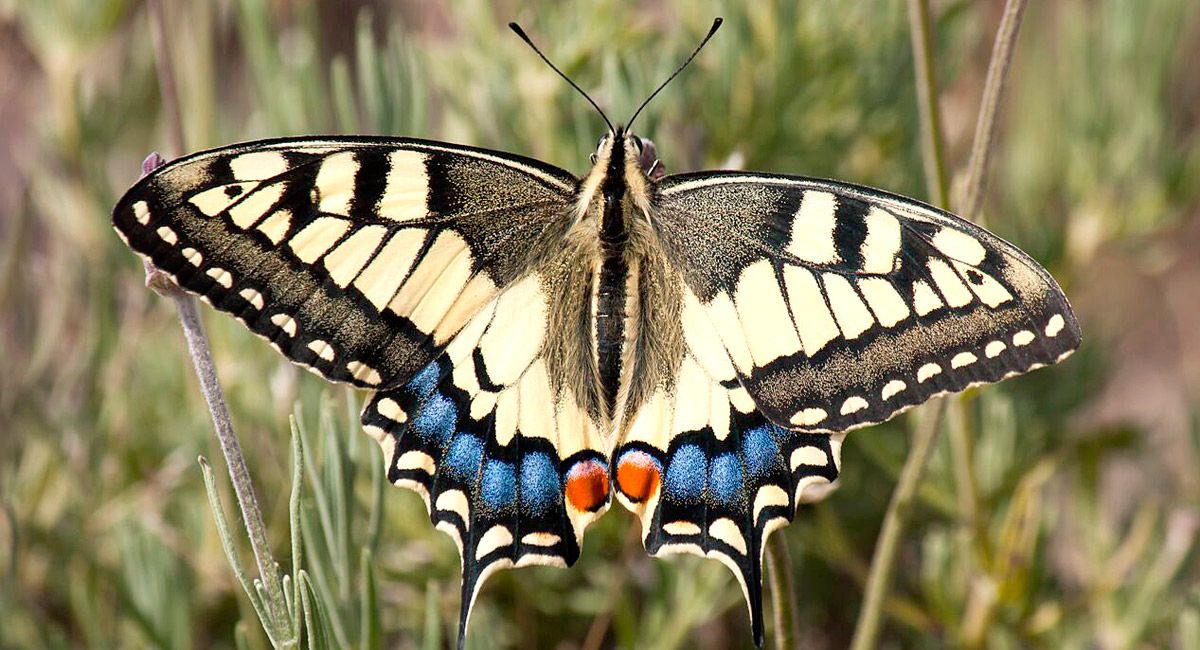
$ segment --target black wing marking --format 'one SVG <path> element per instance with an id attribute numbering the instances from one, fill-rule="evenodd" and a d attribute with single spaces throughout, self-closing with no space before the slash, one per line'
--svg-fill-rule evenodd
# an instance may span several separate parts
<path id="1" fill-rule="evenodd" d="M 1053 278 L 1025 253 L 984 230 L 950 214 L 912 200 L 857 186 L 829 181 L 736 172 L 711 172 L 670 176 L 655 186 L 653 224 L 668 257 L 685 279 L 684 331 L 691 337 L 700 336 L 701 323 L 711 324 L 719 335 L 712 345 L 733 361 L 733 374 L 725 375 L 710 362 L 705 366 L 719 382 L 738 380 L 769 420 L 793 430 L 831 432 L 880 422 L 935 395 L 1001 379 L 1062 360 L 1078 346 L 1081 334 L 1068 302 Z M 711 352 L 697 349 L 702 366 Z"/>
<path id="2" fill-rule="evenodd" d="M 229 312 L 291 359 L 331 379 L 373 389 L 401 383 L 430 362 L 467 320 L 511 281 L 527 272 L 541 245 L 548 246 L 567 229 L 577 180 L 565 172 L 530 159 L 472 148 L 418 140 L 356 137 L 305 138 L 252 142 L 190 155 L 164 166 L 135 185 L 114 208 L 113 225 L 125 241 L 183 287 L 223 311 Z"/>

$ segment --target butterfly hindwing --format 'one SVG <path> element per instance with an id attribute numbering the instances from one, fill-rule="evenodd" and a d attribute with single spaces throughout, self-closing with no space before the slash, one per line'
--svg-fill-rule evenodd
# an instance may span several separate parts
<path id="1" fill-rule="evenodd" d="M 578 557 L 585 527 L 607 509 L 609 486 L 607 459 L 597 421 L 576 402 L 573 391 L 561 381 L 548 357 L 552 308 L 543 273 L 534 273 L 512 284 L 475 316 L 442 353 L 402 387 L 378 392 L 363 411 L 363 425 L 383 446 L 390 482 L 416 490 L 425 499 L 432 522 L 454 540 L 464 561 L 460 626 L 464 632 L 473 601 L 487 576 L 501 568 L 531 564 L 572 565 Z"/>
<path id="2" fill-rule="evenodd" d="M 540 243 L 550 241 L 565 228 L 575 181 L 570 175 L 542 163 L 510 155 L 417 140 L 350 137 L 285 139 L 247 143 L 196 154 L 176 160 L 143 179 L 123 197 L 114 210 L 114 226 L 127 243 L 186 289 L 236 317 L 290 358 L 330 379 L 373 389 L 403 381 L 429 363 L 469 318 L 507 284 L 526 271 Z"/>
<path id="3" fill-rule="evenodd" d="M 654 557 L 685 552 L 719 560 L 734 572 L 749 606 L 754 637 L 760 647 L 764 638 L 762 553 L 769 534 L 792 520 L 797 503 L 818 499 L 838 477 L 842 437 L 791 431 L 769 421 L 758 411 L 744 388 L 735 383 L 727 386 L 712 378 L 696 359 L 690 344 L 673 380 L 663 383 L 632 419 L 612 457 L 618 498 L 641 519 L 644 547 Z"/>
<path id="4" fill-rule="evenodd" d="M 875 190 L 837 182 L 734 172 L 710 172 L 667 177 L 656 187 L 654 226 L 668 257 L 685 279 L 683 326 L 688 338 L 703 337 L 709 324 L 718 336 L 700 347 L 702 357 L 719 348 L 733 361 L 733 376 L 714 375 L 721 381 L 737 379 L 769 420 L 795 430 L 837 432 L 881 421 L 934 395 L 1000 379 L 1059 361 L 1079 345 L 1079 328 L 1064 295 L 1049 274 L 1023 252 L 978 227 L 930 206 Z"/>

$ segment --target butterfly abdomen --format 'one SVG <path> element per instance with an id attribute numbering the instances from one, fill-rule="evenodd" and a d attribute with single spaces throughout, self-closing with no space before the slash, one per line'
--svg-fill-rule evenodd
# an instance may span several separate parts
<path id="1" fill-rule="evenodd" d="M 621 361 L 625 338 L 626 318 L 628 264 L 620 254 L 606 253 L 598 273 L 595 324 L 598 367 L 608 413 L 613 413 L 621 370 Z"/>

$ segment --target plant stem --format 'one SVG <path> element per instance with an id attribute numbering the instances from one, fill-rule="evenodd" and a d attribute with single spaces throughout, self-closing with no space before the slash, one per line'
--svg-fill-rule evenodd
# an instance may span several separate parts
<path id="1" fill-rule="evenodd" d="M 176 288 L 167 293 L 175 302 L 193 363 L 215 430 L 220 447 L 227 464 L 232 484 L 250 540 L 258 570 L 268 596 L 267 603 L 271 619 L 270 625 L 290 635 L 289 619 L 279 569 L 267 543 L 266 529 L 245 461 L 217 375 L 209 344 L 193 297 Z M 148 0 L 160 92 L 163 99 L 166 118 L 176 155 L 185 150 L 185 139 L 167 36 L 166 22 L 160 0 Z M 155 287 L 163 287 L 161 274 L 147 263 L 147 284 Z M 148 173 L 161 164 L 161 159 L 153 153 L 143 167 L 143 174 Z"/>
<path id="2" fill-rule="evenodd" d="M 918 485 L 932 451 L 945 414 L 945 399 L 936 404 L 932 410 L 924 410 L 925 417 L 918 428 L 897 485 L 888 507 L 872 560 L 871 568 L 865 589 L 864 602 L 850 646 L 851 650 L 868 650 L 875 647 L 881 627 L 885 600 L 896 555 Z"/>
<path id="3" fill-rule="evenodd" d="M 915 433 L 913 443 L 889 505 L 873 557 L 862 606 L 851 645 L 852 650 L 867 650 L 876 646 L 882 623 L 882 616 L 894 562 L 915 494 L 945 416 L 948 402 L 944 399 L 937 402 Z M 997 115 L 1026 0 L 1008 0 L 995 41 L 973 144 L 966 185 L 965 217 L 969 220 L 978 216 L 986 173 L 994 145 Z M 928 0 L 909 0 L 908 4 L 919 111 L 923 135 L 922 148 L 929 194 L 939 205 L 947 206 L 948 196 L 938 106 Z M 953 442 L 958 448 L 955 455 L 959 462 L 970 462 L 970 447 L 965 431 L 959 431 Z M 974 481 L 967 467 L 957 489 L 974 490 Z"/>
<path id="4" fill-rule="evenodd" d="M 151 32 L 156 61 L 156 65 L 159 87 L 174 155 L 179 155 L 186 150 L 182 118 L 173 72 L 174 68 L 171 52 L 167 44 L 167 29 L 165 15 L 162 9 L 161 0 L 148 0 L 148 8 L 151 25 Z"/>
<path id="5" fill-rule="evenodd" d="M 968 163 L 966 188 L 960 214 L 969 221 L 978 222 L 986 185 L 987 171 L 994 149 L 993 145 L 997 129 L 999 108 L 1011 65 L 1018 33 L 1028 0 L 1008 0 L 995 38 L 973 141 L 971 155 Z"/>
<path id="6" fill-rule="evenodd" d="M 913 54 L 919 116 L 922 135 L 922 151 L 925 176 L 931 199 L 935 204 L 944 207 L 949 204 L 945 169 L 943 145 L 940 126 L 940 111 L 938 103 L 938 90 L 934 64 L 933 45 L 930 25 L 928 0 L 908 0 L 911 45 Z"/>
<path id="7" fill-rule="evenodd" d="M 775 646 L 780 650 L 786 650 L 797 647 L 798 623 L 795 601 L 794 575 L 789 548 L 784 535 L 775 535 L 768 541 L 766 549 L 767 571 L 772 596 Z"/>

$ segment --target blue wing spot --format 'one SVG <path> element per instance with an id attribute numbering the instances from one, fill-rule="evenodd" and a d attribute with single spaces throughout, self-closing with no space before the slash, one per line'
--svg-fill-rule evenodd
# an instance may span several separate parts
<path id="1" fill-rule="evenodd" d="M 454 437 L 448 450 L 444 468 L 448 476 L 467 483 L 473 485 L 478 474 L 483 453 L 483 442 L 477 437 L 471 434 L 463 432 L 457 432 Z"/>
<path id="2" fill-rule="evenodd" d="M 413 428 L 422 439 L 435 444 L 440 448 L 444 447 L 454 430 L 457 423 L 458 414 L 457 409 L 452 400 L 440 393 L 435 392 L 422 404 L 418 413 L 412 422 Z"/>
<path id="3" fill-rule="evenodd" d="M 713 459 L 710 468 L 709 484 L 711 488 L 710 494 L 715 503 L 727 505 L 734 503 L 742 496 L 744 491 L 742 470 L 740 462 L 736 455 L 732 453 L 725 453 Z"/>
<path id="4" fill-rule="evenodd" d="M 413 376 L 405 387 L 407 391 L 421 397 L 425 397 L 434 391 L 441 378 L 441 367 L 439 361 L 435 360 L 424 367 L 417 374 Z"/>
<path id="5" fill-rule="evenodd" d="M 744 435 L 741 442 L 741 448 L 747 473 L 753 482 L 761 481 L 778 462 L 779 456 L 779 447 L 769 428 L 773 425 L 762 425 L 749 430 Z"/>
<path id="6" fill-rule="evenodd" d="M 537 515 L 545 513 L 563 498 L 555 462 L 544 452 L 534 452 L 526 455 L 521 461 L 520 480 L 520 498 L 522 510 L 528 510 Z"/>
<path id="7" fill-rule="evenodd" d="M 484 464 L 480 489 L 484 505 L 494 511 L 502 511 L 508 509 L 514 502 L 516 490 L 516 479 L 514 466 L 510 463 L 494 459 L 489 459 Z"/>
<path id="8" fill-rule="evenodd" d="M 666 492 L 673 497 L 684 499 L 698 499 L 703 495 L 706 479 L 706 459 L 704 451 L 698 446 L 693 444 L 687 444 L 678 448 L 669 460 L 664 482 Z"/>

